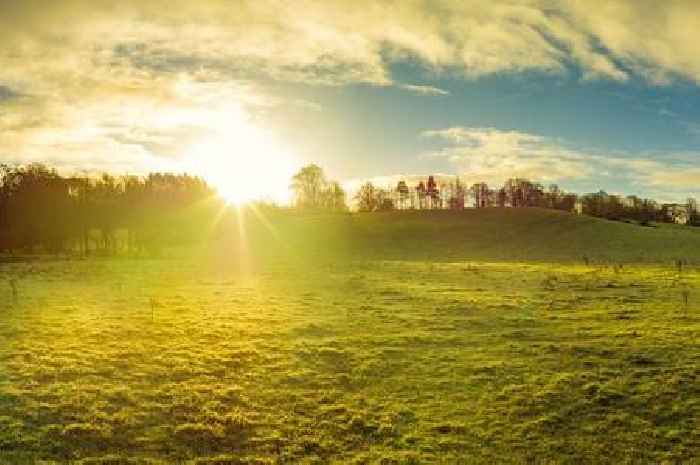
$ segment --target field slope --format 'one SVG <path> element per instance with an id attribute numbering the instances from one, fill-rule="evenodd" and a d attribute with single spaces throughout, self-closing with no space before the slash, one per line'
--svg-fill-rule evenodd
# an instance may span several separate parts
<path id="1" fill-rule="evenodd" d="M 509 209 L 490 208 L 486 209 L 469 209 L 462 212 L 438 211 L 397 212 L 337 215 L 296 215 L 284 214 L 272 215 L 269 223 L 257 226 L 256 236 L 263 251 L 273 252 L 276 257 L 284 253 L 301 255 L 328 252 L 332 259 L 343 253 L 364 259 L 369 257 L 400 260 L 425 259 L 440 261 L 476 259 L 498 261 L 581 261 L 586 257 L 591 261 L 602 263 L 658 263 L 682 260 L 700 264 L 700 228 L 663 224 L 647 227 L 551 210 L 535 208 Z M 253 229 L 257 220 L 252 217 Z"/>
<path id="2" fill-rule="evenodd" d="M 700 273 L 696 231 L 677 227 L 646 228 L 539 210 L 493 210 L 451 215 L 446 212 L 319 216 L 268 214 L 265 221 L 246 218 L 245 241 L 218 244 L 187 258 L 135 259 L 41 259 L 0 263 L 0 277 L 15 281 L 16 298 L 5 282 L 0 283 L 0 463 L 106 465 L 375 464 L 552 463 L 575 464 L 700 463 Z M 692 263 L 679 268 L 672 261 L 681 255 Z"/>

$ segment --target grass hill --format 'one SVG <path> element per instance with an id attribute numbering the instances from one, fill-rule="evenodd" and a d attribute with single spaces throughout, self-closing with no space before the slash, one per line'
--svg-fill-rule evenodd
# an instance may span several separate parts
<path id="1" fill-rule="evenodd" d="M 268 215 L 269 222 L 248 226 L 254 231 L 249 235 L 263 253 L 276 255 L 337 257 L 346 254 L 351 258 L 366 258 L 410 260 L 457 261 L 465 260 L 581 262 L 586 257 L 593 263 L 664 263 L 682 259 L 692 263 L 700 263 L 700 229 L 677 225 L 659 224 L 650 227 L 537 208 L 509 209 L 490 208 L 466 210 L 462 212 L 432 211 L 361 213 L 338 215 L 297 215 L 282 213 Z"/>
<path id="2" fill-rule="evenodd" d="M 485 209 L 460 212 L 404 212 L 324 216 L 266 212 L 264 218 L 246 214 L 244 229 L 233 223 L 210 252 L 218 260 L 98 258 L 0 261 L 0 276 L 9 280 L 0 289 L 0 464 L 115 465 L 432 464 L 700 464 L 700 343 L 700 268 L 675 269 L 671 260 L 683 254 L 697 263 L 699 231 L 674 226 L 642 227 L 549 211 Z M 234 266 L 239 255 L 251 259 L 250 268 Z M 598 266 L 602 263 L 645 261 L 652 263 Z M 584 265 L 583 254 L 599 262 Z M 242 230 L 247 241 L 232 241 Z"/>

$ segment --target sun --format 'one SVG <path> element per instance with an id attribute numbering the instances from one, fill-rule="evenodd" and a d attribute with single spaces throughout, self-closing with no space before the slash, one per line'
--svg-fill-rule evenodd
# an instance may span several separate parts
<path id="1" fill-rule="evenodd" d="M 237 107 L 217 112 L 210 118 L 206 127 L 210 134 L 191 146 L 187 152 L 187 169 L 201 176 L 217 190 L 218 194 L 228 202 L 239 205 L 259 200 L 284 204 L 289 202 L 290 198 L 289 186 L 290 180 L 297 167 L 294 157 L 286 150 L 278 144 L 271 133 L 254 124 Z"/>

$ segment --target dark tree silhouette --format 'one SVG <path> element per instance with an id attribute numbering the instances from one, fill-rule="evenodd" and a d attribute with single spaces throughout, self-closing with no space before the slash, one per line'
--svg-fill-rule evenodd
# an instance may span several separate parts
<path id="1" fill-rule="evenodd" d="M 35 164 L 23 167 L 0 167 L 0 251 L 100 253 L 113 254 L 122 251 L 131 252 L 152 250 L 163 245 L 182 243 L 193 240 L 202 231 L 193 219 L 205 221 L 214 216 L 222 206 L 213 201 L 216 193 L 201 179 L 185 175 L 152 174 L 145 178 L 131 177 L 116 178 L 106 174 L 98 178 L 80 177 L 62 177 L 57 172 L 42 165 Z"/>

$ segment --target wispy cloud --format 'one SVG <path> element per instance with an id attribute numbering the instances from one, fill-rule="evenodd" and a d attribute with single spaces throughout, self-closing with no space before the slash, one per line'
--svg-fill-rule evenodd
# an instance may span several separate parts
<path id="1" fill-rule="evenodd" d="M 42 109 L 43 120 L 35 121 L 25 112 L 0 113 L 0 161 L 23 164 L 35 162 L 49 163 L 65 171 L 81 170 L 141 173 L 149 171 L 179 171 L 183 169 L 180 162 L 191 153 L 187 151 L 197 143 L 214 137 L 216 132 L 235 131 L 239 120 L 253 120 L 257 111 L 289 106 L 305 111 L 319 111 L 319 107 L 312 102 L 301 99 L 287 99 L 262 95 L 249 83 L 222 83 L 200 82 L 187 78 L 173 77 L 156 88 L 133 90 L 127 93 L 106 93 L 84 98 L 78 106 L 71 106 L 60 100 L 47 103 Z M 228 141 L 231 156 L 240 156 L 244 150 L 236 146 L 234 138 Z"/>
<path id="2" fill-rule="evenodd" d="M 118 7 L 106 2 L 24 0 L 2 3 L 0 26 L 0 90 L 0 147 L 2 159 L 46 159 L 46 149 L 65 163 L 73 156 L 75 164 L 85 161 L 75 155 L 79 146 L 109 161 L 119 149 L 150 160 L 168 151 L 163 145 L 168 138 L 150 126 L 164 113 L 177 113 L 182 107 L 205 106 L 194 91 L 189 95 L 180 94 L 176 84 L 182 79 L 197 83 L 197 92 L 253 108 L 286 104 L 304 111 L 321 109 L 317 102 L 281 98 L 256 84 L 264 82 L 333 86 L 361 83 L 378 86 L 394 86 L 419 95 L 444 96 L 448 92 L 435 86 L 403 83 L 392 73 L 395 64 L 410 62 L 423 71 L 470 79 L 505 73 L 541 73 L 564 76 L 573 70 L 585 80 L 610 80 L 621 83 L 638 77 L 654 85 L 665 85 L 680 79 L 700 83 L 700 58 L 695 45 L 700 39 L 700 3 L 687 1 L 667 2 L 660 8 L 642 7 L 634 0 L 548 2 L 536 0 L 454 2 L 450 0 L 392 2 L 328 0 L 275 1 L 271 0 L 204 0 L 197 2 L 181 0 L 121 1 Z M 591 156 L 558 141 L 530 134 L 471 129 L 468 133 L 445 134 L 459 143 L 432 154 L 492 175 L 509 170 L 525 175 L 539 170 L 554 180 L 592 175 Z M 128 127 L 126 134 L 159 134 L 158 144 L 104 131 L 85 132 L 85 121 L 105 129 L 115 120 Z"/>
<path id="3" fill-rule="evenodd" d="M 552 140 L 540 136 L 517 131 L 504 131 L 493 128 L 475 128 L 453 127 L 448 129 L 425 131 L 423 137 L 437 138 L 447 141 L 450 145 L 424 155 L 430 157 L 445 158 L 454 164 L 460 172 L 471 178 L 479 179 L 490 182 L 501 182 L 510 177 L 524 177 L 545 181 L 556 181 L 589 176 L 592 172 L 592 168 L 589 164 L 591 158 L 585 154 L 565 147 Z"/>
<path id="4" fill-rule="evenodd" d="M 681 121 L 681 124 L 688 134 L 689 134 L 694 137 L 699 138 L 700 138 L 700 123 L 696 122 L 685 121 Z"/>
<path id="5" fill-rule="evenodd" d="M 425 96 L 442 96 L 449 95 L 449 91 L 439 88 L 433 86 L 425 85 L 402 84 L 398 86 L 401 88 L 401 89 Z"/>
<path id="6" fill-rule="evenodd" d="M 362 0 L 349 3 L 343 0 L 303 0 L 299 2 L 278 2 L 270 0 L 242 0 L 234 5 L 222 0 L 204 0 L 197 2 L 156 0 L 147 2 L 124 0 L 117 9 L 102 2 L 45 2 L 30 0 L 3 6 L 0 35 L 8 50 L 22 50 L 2 57 L 3 64 L 18 57 L 42 56 L 45 66 L 51 61 L 46 49 L 55 54 L 55 62 L 76 65 L 108 63 L 147 73 L 187 72 L 203 68 L 226 74 L 265 74 L 280 79 L 335 84 L 363 82 L 385 85 L 392 83 L 390 64 L 411 57 L 430 68 L 457 70 L 470 77 L 503 72 L 537 71 L 562 74 L 572 65 L 580 68 L 583 79 L 610 79 L 624 82 L 633 74 L 662 85 L 677 76 L 700 82 L 700 60 L 693 45 L 700 37 L 695 19 L 700 13 L 700 3 L 684 1 L 664 3 L 662 15 L 653 8 L 643 8 L 634 0 L 545 2 L 537 0 L 452 2 L 448 0 L 390 3 Z M 72 54 L 77 49 L 86 61 Z"/>

